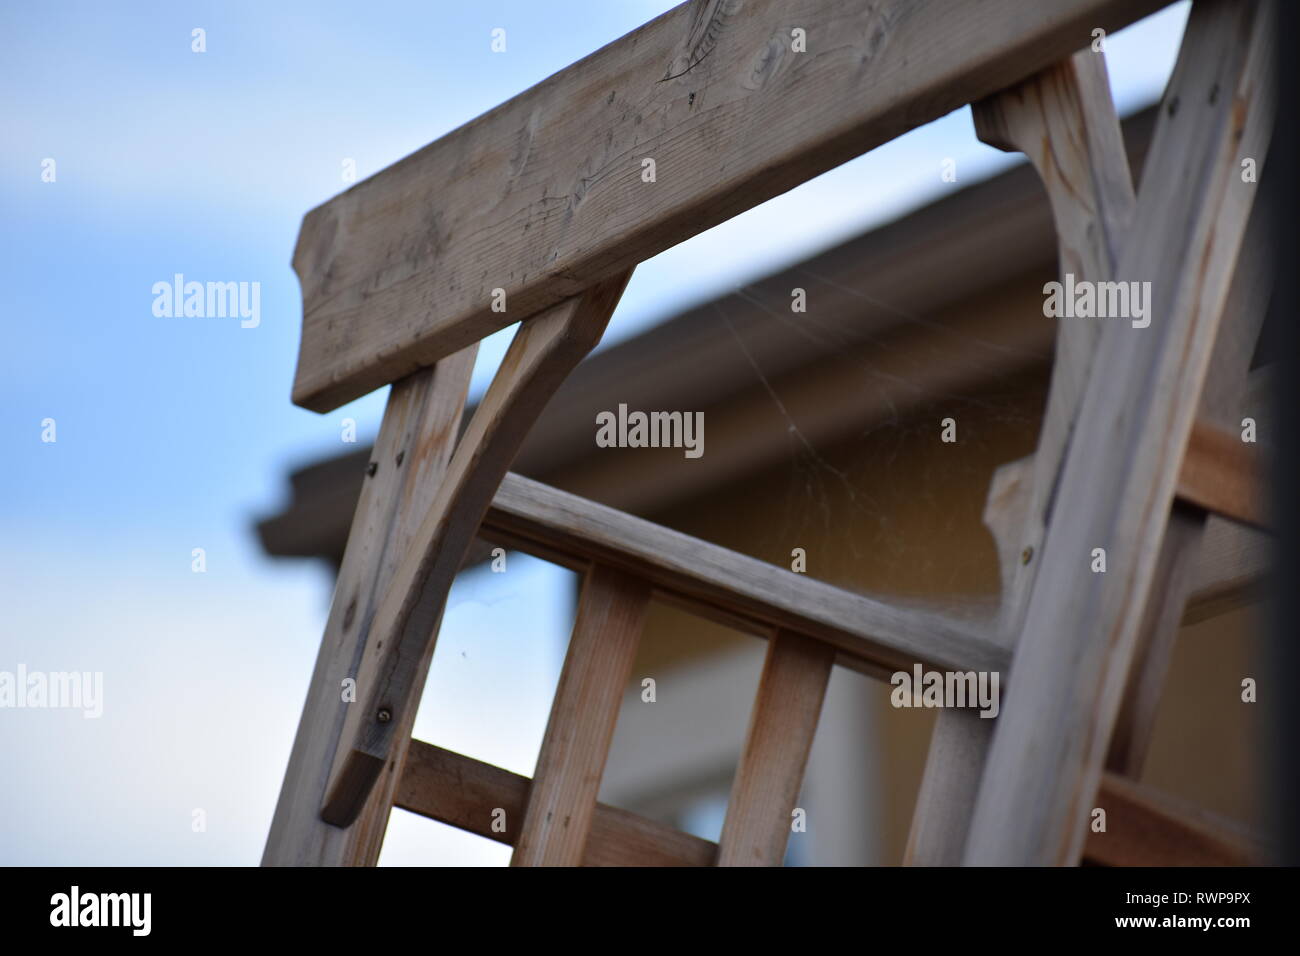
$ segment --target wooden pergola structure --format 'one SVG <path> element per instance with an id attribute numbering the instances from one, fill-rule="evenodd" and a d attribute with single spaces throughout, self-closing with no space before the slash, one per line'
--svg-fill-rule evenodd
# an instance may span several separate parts
<path id="1" fill-rule="evenodd" d="M 888 0 L 869 8 L 842 0 L 709 2 L 679 7 L 308 213 L 293 261 L 304 288 L 304 327 L 293 401 L 323 413 L 386 383 L 394 384 L 356 514 L 264 859 L 265 864 L 374 864 L 395 801 L 515 846 L 515 864 L 779 864 L 832 665 L 885 677 L 897 670 L 1000 671 L 1010 692 L 996 722 L 958 708 L 940 713 L 907 855 L 914 863 L 1078 863 L 1094 805 L 1137 799 L 1126 777 L 1141 759 L 1208 513 L 1259 526 L 1258 464 L 1231 427 L 1268 299 L 1268 245 L 1250 215 L 1256 187 L 1242 160 L 1262 169 L 1273 121 L 1274 9 L 1259 0 L 1203 0 L 1195 5 L 1135 194 L 1094 30 L 1113 31 L 1164 5 L 1150 0 L 1000 0 L 980 5 Z M 1061 274 L 1092 282 L 1150 282 L 1152 322 L 1061 319 L 1049 401 L 1036 455 L 1003 469 L 990 492 L 988 519 L 1002 554 L 1004 598 L 996 621 L 876 602 L 506 473 L 524 435 L 557 385 L 599 339 L 635 263 L 967 102 L 981 140 L 1029 156 L 1047 188 L 1057 228 Z M 450 582 L 480 532 L 585 573 L 576 623 L 533 781 L 410 739 Z M 767 658 L 718 846 L 597 802 L 598 783 L 651 594 L 769 639 Z M 478 339 L 523 320 L 492 385 L 457 441 Z M 1088 568 L 1097 547 L 1107 552 L 1105 574 Z M 348 677 L 356 681 L 355 704 L 339 691 Z M 655 160 L 654 182 L 642 180 L 643 159 Z M 1214 842 L 1180 824 L 1183 838 Z"/>

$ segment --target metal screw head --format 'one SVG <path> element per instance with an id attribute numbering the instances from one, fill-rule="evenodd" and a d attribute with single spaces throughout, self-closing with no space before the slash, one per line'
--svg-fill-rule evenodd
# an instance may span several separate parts
<path id="1" fill-rule="evenodd" d="M 372 477 L 376 474 L 378 465 L 376 461 L 370 461 L 367 466 L 366 473 L 367 475 Z"/>
<path id="2" fill-rule="evenodd" d="M 1021 558 L 1022 565 L 1027 565 L 1033 557 L 1033 546 L 1027 546 L 1022 551 Z"/>
<path id="3" fill-rule="evenodd" d="M 387 723 L 391 721 L 392 717 L 391 710 L 387 708 L 380 708 L 377 713 L 376 718 L 379 723 Z"/>

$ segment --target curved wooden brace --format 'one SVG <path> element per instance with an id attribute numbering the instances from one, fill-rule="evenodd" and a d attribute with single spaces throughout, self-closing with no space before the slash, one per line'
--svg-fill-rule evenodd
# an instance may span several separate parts
<path id="1" fill-rule="evenodd" d="M 1012 705 L 999 718 L 972 815 L 964 861 L 973 864 L 1073 864 L 1080 858 L 1124 687 L 1138 644 L 1179 475 L 1256 189 L 1239 177 L 1241 156 L 1262 157 L 1267 150 L 1275 108 L 1272 73 L 1276 52 L 1273 3 L 1220 0 L 1194 6 L 1155 132 L 1132 226 L 1124 243 L 1116 276 L 1150 283 L 1154 317 L 1144 329 L 1113 321 L 1105 327 L 1094 357 L 1107 374 L 1090 377 L 1054 495 L 1070 502 L 1051 522 L 1014 651 Z M 1107 573 L 1088 573 L 1087 555 L 1096 545 L 1107 548 Z"/>
<path id="2" fill-rule="evenodd" d="M 433 651 L 447 593 L 496 490 L 527 433 L 548 400 L 576 364 L 597 344 L 630 276 L 630 270 L 532 318 L 523 321 L 493 381 L 456 448 L 441 486 L 373 619 L 357 677 L 358 702 L 350 706 L 321 812 L 322 819 L 335 826 L 348 827 L 357 817 L 400 737 L 399 728 L 412 720 L 423 683 L 420 677 Z"/>
<path id="3" fill-rule="evenodd" d="M 1019 86 L 971 106 L 979 139 L 1000 149 L 1024 152 L 1035 167 L 1047 191 L 1058 238 L 1059 274 L 1096 282 L 1112 279 L 1122 243 L 1132 221 L 1136 200 L 1117 115 L 1110 94 L 1104 55 L 1085 49 Z M 1053 495 L 1105 319 L 1073 318 L 1058 320 L 1056 354 L 1045 415 L 1039 438 L 1019 549 L 1038 551 L 1051 515 Z M 1038 563 L 1031 561 L 1021 563 L 1004 596 L 1004 630 L 1013 637 Z"/>
<path id="4" fill-rule="evenodd" d="M 1083 50 L 1019 85 L 971 106 L 978 138 L 1000 149 L 1024 151 L 1039 173 L 1049 196 L 1058 237 L 1060 272 L 1095 281 L 1111 277 L 1120 245 L 1132 219 L 1135 197 L 1119 124 L 1109 90 L 1104 55 Z M 1056 355 L 1045 416 L 1027 484 L 1006 490 L 994 481 L 985 518 L 1004 557 L 1002 606 L 995 633 L 1002 647 L 1013 647 L 1037 565 L 1031 558 L 1040 548 L 1051 509 L 1051 498 L 1080 406 L 1103 320 L 1058 319 Z M 907 864 L 952 866 L 960 861 L 985 757 L 996 722 L 963 710 L 944 710 L 936 722 L 905 856 Z"/>

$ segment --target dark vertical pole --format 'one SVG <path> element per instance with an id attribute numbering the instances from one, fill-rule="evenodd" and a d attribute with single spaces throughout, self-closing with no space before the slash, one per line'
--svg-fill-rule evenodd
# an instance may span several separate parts
<path id="1" fill-rule="evenodd" d="M 1276 269 L 1272 305 L 1279 377 L 1275 392 L 1277 469 L 1274 485 L 1274 512 L 1278 520 L 1278 546 L 1269 667 L 1265 674 L 1275 696 L 1279 717 L 1274 736 L 1271 785 L 1273 818 L 1279 839 L 1279 863 L 1300 865 L 1300 726 L 1300 695 L 1293 692 L 1295 675 L 1300 674 L 1300 560 L 1300 420 L 1300 362 L 1297 358 L 1300 341 L 1300 298 L 1296 297 L 1296 225 L 1300 220 L 1300 195 L 1295 178 L 1300 167 L 1295 122 L 1300 112 L 1300 72 L 1295 55 L 1279 56 L 1277 119 L 1265 175 L 1277 179 L 1278 206 L 1275 217 Z M 1300 27 L 1300 11 L 1295 3 L 1279 3 L 1278 36 L 1293 38 Z"/>

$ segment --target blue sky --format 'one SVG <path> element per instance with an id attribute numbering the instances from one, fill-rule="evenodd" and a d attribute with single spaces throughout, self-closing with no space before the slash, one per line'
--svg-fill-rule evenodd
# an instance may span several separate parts
<path id="1" fill-rule="evenodd" d="M 0 600 L 0 669 L 103 671 L 104 717 L 90 721 L 69 710 L 0 710 L 0 863 L 255 863 L 261 850 L 329 600 L 329 578 L 313 563 L 272 562 L 261 555 L 250 524 L 282 504 L 289 468 L 342 450 L 340 421 L 355 417 L 363 442 L 377 431 L 385 390 L 322 417 L 288 403 L 301 317 L 298 282 L 288 265 L 303 213 L 343 189 L 342 161 L 354 158 L 359 178 L 371 174 L 672 6 L 666 2 L 372 3 L 41 3 L 0 8 L 0 123 L 0 302 L 8 347 L 0 351 Z M 694 300 L 723 291 L 1013 162 L 976 141 L 963 109 L 654 258 L 638 269 L 606 339 L 625 337 Z M 565 572 L 521 558 L 507 575 L 469 577 L 456 586 L 417 735 L 524 773 L 531 772 L 563 650 L 572 605 Z M 1168 74 L 1187 11 L 1184 3 L 1109 39 L 1112 86 L 1122 114 L 1156 99 Z M 260 282 L 261 325 L 243 330 L 237 320 L 155 318 L 150 287 L 179 273 L 196 280 Z M 419 821 L 396 818 L 384 862 L 501 863 L 504 849 Z M 507 341 L 498 334 L 483 349 L 474 389 L 482 390 Z M 956 159 L 958 184 L 941 182 L 940 163 Z M 506 53 L 489 49 L 494 27 L 506 28 Z M 206 30 L 206 53 L 190 50 L 194 27 Z M 207 572 L 190 570 L 195 547 L 206 549 Z M 45 418 L 56 420 L 57 442 L 40 441 Z M 40 180 L 45 158 L 57 161 L 57 181 Z M 206 812 L 207 831 L 192 831 L 193 809 Z"/>

